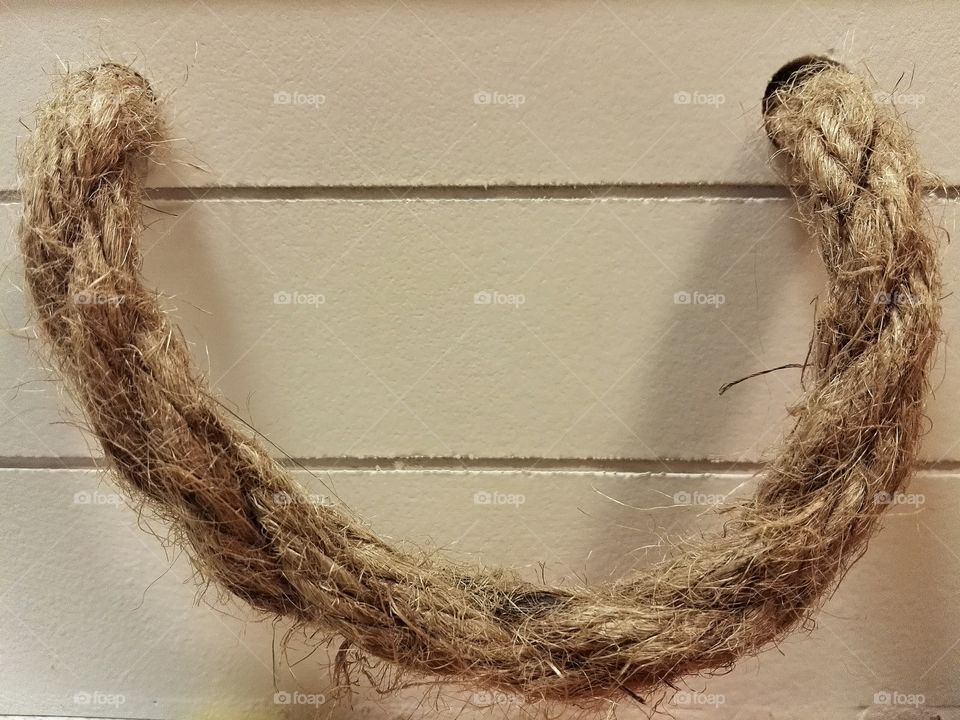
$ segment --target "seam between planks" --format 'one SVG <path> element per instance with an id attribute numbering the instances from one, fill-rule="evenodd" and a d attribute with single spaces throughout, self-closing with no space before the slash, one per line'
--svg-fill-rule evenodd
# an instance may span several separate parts
<path id="1" fill-rule="evenodd" d="M 366 186 L 232 186 L 147 188 L 145 194 L 147 202 L 288 201 L 305 200 L 382 201 L 467 200 L 500 200 L 509 199 L 538 201 L 561 200 L 614 200 L 623 199 L 708 202 L 716 201 L 782 200 L 791 198 L 788 188 L 778 185 L 748 184 L 712 184 L 678 183 L 679 184 L 593 185 L 467 185 L 421 186 L 400 185 Z M 929 196 L 935 200 L 960 200 L 960 186 L 932 189 Z M 0 204 L 11 205 L 20 203 L 19 189 L 0 189 Z"/>
<path id="2" fill-rule="evenodd" d="M 277 463 L 289 470 L 307 470 L 313 472 L 452 473 L 509 473 L 554 475 L 563 474 L 686 475 L 753 474 L 763 469 L 763 463 L 715 461 L 565 458 L 470 458 L 400 456 L 396 457 L 360 457 L 278 458 Z M 58 457 L 0 457 L 0 471 L 19 470 L 101 470 L 100 458 L 73 456 Z M 960 461 L 918 462 L 914 471 L 929 473 L 934 472 L 953 474 L 960 472 Z"/>

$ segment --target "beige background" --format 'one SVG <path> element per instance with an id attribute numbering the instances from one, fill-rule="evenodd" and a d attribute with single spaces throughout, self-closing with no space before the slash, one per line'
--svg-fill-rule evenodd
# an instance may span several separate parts
<path id="1" fill-rule="evenodd" d="M 3 242 L 0 432 L 0 714 L 143 718 L 447 717 L 491 699 L 447 688 L 414 689 L 384 700 L 361 688 L 351 709 L 320 701 L 330 692 L 323 654 L 298 637 L 282 652 L 284 630 L 211 593 L 199 599 L 187 558 L 146 534 L 90 458 L 95 454 L 31 341 L 13 230 L 19 213 L 14 153 L 53 74 L 108 58 L 135 64 L 164 95 L 173 140 L 168 161 L 150 174 L 146 272 L 192 343 L 197 361 L 230 405 L 305 469 L 296 472 L 319 501 L 349 504 L 384 535 L 562 583 L 601 582 L 659 558 L 670 540 L 711 527 L 715 506 L 751 491 L 750 476 L 788 425 L 785 408 L 801 391 L 796 370 L 765 375 L 717 396 L 722 382 L 804 358 L 822 271 L 776 172 L 760 125 L 759 102 L 768 77 L 785 61 L 810 52 L 827 53 L 875 79 L 880 96 L 898 103 L 928 163 L 950 186 L 960 184 L 956 39 L 960 22 L 954 3 L 668 2 L 445 3 L 404 0 L 338 4 L 199 2 L 0 3 L 0 238 Z M 960 428 L 953 416 L 960 394 L 952 336 L 960 308 L 952 295 L 945 299 L 946 340 L 939 354 L 922 470 L 867 553 L 819 617 L 817 628 L 719 677 L 692 679 L 664 709 L 679 718 L 960 718 L 960 490 Z M 930 201 L 931 214 L 950 232 L 957 226 L 957 205 L 946 191 Z M 507 697 L 462 716 L 534 716 Z M 952 284 L 960 254 L 945 246 L 945 275 Z M 514 496 L 511 504 L 477 504 L 477 492 Z M 624 703 L 617 715 L 642 718 L 648 709 Z M 682 292 L 709 303 L 677 304 Z"/>

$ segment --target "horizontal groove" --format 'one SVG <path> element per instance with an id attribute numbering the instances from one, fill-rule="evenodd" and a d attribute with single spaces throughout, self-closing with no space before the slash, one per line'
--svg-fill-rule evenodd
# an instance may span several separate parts
<path id="1" fill-rule="evenodd" d="M 167 201 L 212 200 L 300 200 L 323 199 L 381 201 L 420 200 L 483 200 L 506 199 L 546 200 L 559 199 L 745 199 L 789 197 L 789 191 L 784 186 L 768 185 L 707 185 L 685 184 L 589 185 L 488 185 L 400 186 L 351 186 L 225 187 L 197 189 L 189 188 L 158 188 L 147 192 L 148 198 Z"/>
<path id="2" fill-rule="evenodd" d="M 748 474 L 756 473 L 764 467 L 763 463 L 708 460 L 566 458 L 433 457 L 405 456 L 401 457 L 342 457 L 278 458 L 278 463 L 287 469 L 304 469 L 313 472 L 358 472 L 391 471 L 466 472 L 569 473 L 583 474 L 598 473 L 641 474 L 721 474 L 725 473 Z M 66 457 L 12 457 L 0 458 L 0 470 L 33 469 L 98 469 L 99 460 L 89 457 L 70 456 Z M 917 471 L 960 472 L 960 460 L 921 462 L 916 465 Z"/>
<path id="3" fill-rule="evenodd" d="M 753 472 L 761 466 L 750 463 L 632 459 L 554 458 L 500 458 L 496 457 L 464 458 L 453 457 L 351 458 L 324 457 L 287 460 L 284 464 L 293 467 L 303 467 L 313 470 L 334 470 L 371 471 L 378 470 L 499 472 L 578 473 L 610 473 L 643 474 L 670 473 Z"/>
<path id="4" fill-rule="evenodd" d="M 277 458 L 278 464 L 290 469 L 307 469 L 313 471 L 422 471 L 564 472 L 666 473 L 753 472 L 760 468 L 760 464 L 752 463 L 675 460 L 566 458 L 545 458 L 453 457 L 398 456 L 394 457 L 289 457 Z M 97 469 L 99 460 L 89 457 L 70 456 L 57 458 L 29 457 L 12 457 L 0 458 L 0 469 Z"/>
<path id="5" fill-rule="evenodd" d="M 504 185 L 444 185 L 422 186 L 393 185 L 371 186 L 250 186 L 172 187 L 146 188 L 145 196 L 146 201 L 177 202 L 214 201 L 329 200 L 380 201 L 525 199 L 532 200 L 579 199 L 757 199 L 790 197 L 786 187 L 776 185 L 675 183 L 671 184 Z M 19 203 L 19 190 L 0 190 L 0 203 Z"/>
<path id="6" fill-rule="evenodd" d="M 235 186 L 146 188 L 145 195 L 146 202 L 204 202 L 325 200 L 358 201 L 491 200 L 507 199 L 530 200 L 579 200 L 628 199 L 713 201 L 728 200 L 786 199 L 791 197 L 789 189 L 783 185 L 767 184 L 721 184 L 666 183 L 662 184 L 505 185 L 446 185 L 424 186 L 391 185 L 373 186 Z M 931 188 L 930 193 L 936 199 L 960 200 L 960 186 Z M 0 204 L 17 204 L 20 200 L 19 190 L 13 189 L 0 190 Z"/>

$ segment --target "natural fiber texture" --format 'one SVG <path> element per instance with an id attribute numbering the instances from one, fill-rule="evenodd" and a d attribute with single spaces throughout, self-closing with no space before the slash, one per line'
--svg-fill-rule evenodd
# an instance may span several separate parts
<path id="1" fill-rule="evenodd" d="M 866 546 L 886 507 L 875 499 L 902 488 L 918 447 L 930 357 L 938 335 L 940 286 L 934 233 L 927 223 L 921 194 L 926 181 L 906 130 L 891 107 L 877 106 L 862 79 L 829 64 L 780 77 L 767 104 L 766 126 L 791 165 L 792 180 L 829 274 L 809 358 L 808 388 L 793 411 L 796 423 L 760 476 L 756 496 L 731 512 L 722 534 L 676 548 L 668 558 L 639 574 L 600 587 L 550 588 L 521 581 L 508 571 L 457 566 L 438 556 L 398 551 L 340 509 L 292 500 L 302 491 L 251 437 L 222 411 L 193 368 L 186 344 L 140 281 L 141 186 L 137 166 L 165 136 L 158 105 L 145 79 L 128 68 L 108 64 L 66 76 L 52 99 L 39 112 L 37 126 L 22 154 L 23 210 L 20 239 L 40 328 L 122 487 L 169 523 L 203 575 L 260 609 L 342 637 L 341 670 L 352 656 L 385 659 L 399 668 L 467 685 L 518 693 L 528 698 L 582 702 L 656 690 L 688 674 L 722 669 L 774 642 L 806 620 Z"/>

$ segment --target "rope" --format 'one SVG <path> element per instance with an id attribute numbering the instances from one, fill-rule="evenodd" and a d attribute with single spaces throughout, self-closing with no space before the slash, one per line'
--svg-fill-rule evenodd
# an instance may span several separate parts
<path id="1" fill-rule="evenodd" d="M 764 100 L 764 125 L 790 167 L 790 182 L 828 273 L 807 365 L 808 387 L 791 412 L 796 422 L 759 476 L 757 495 L 732 511 L 722 533 L 676 547 L 657 565 L 621 580 L 593 587 L 548 587 L 526 582 L 505 569 L 478 569 L 390 546 L 343 509 L 296 501 L 303 492 L 253 438 L 220 408 L 193 365 L 185 342 L 141 281 L 141 161 L 155 155 L 166 135 L 159 105 L 145 78 L 128 68 L 110 63 L 64 76 L 52 98 L 38 110 L 36 128 L 21 154 L 23 214 L 19 235 L 40 332 L 123 490 L 167 522 L 201 574 L 258 609 L 341 639 L 335 671 L 349 675 L 355 663 L 379 658 L 402 670 L 470 686 L 580 704 L 659 690 L 688 674 L 722 670 L 804 625 L 877 531 L 885 505 L 876 500 L 901 490 L 917 451 L 930 361 L 938 335 L 940 284 L 935 237 L 922 204 L 926 177 L 905 127 L 891 107 L 876 104 L 863 79 L 828 61 L 807 57 L 776 74 Z"/>

